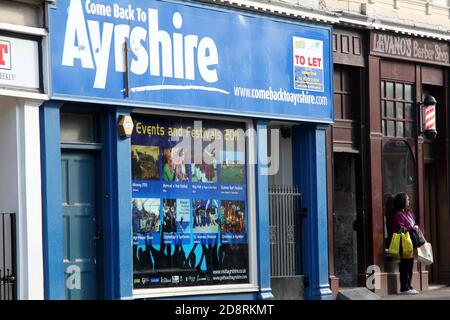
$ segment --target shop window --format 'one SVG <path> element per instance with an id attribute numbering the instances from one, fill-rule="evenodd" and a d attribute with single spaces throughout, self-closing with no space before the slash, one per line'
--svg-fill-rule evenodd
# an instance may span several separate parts
<path id="1" fill-rule="evenodd" d="M 133 286 L 134 290 L 250 283 L 249 260 L 249 205 L 247 199 L 247 178 L 245 124 L 220 121 L 194 121 L 194 119 L 178 117 L 170 120 L 153 116 L 133 115 L 134 131 L 131 140 L 132 193 L 133 257 Z"/>
<path id="2" fill-rule="evenodd" d="M 400 192 L 405 192 L 409 195 L 411 208 L 417 216 L 415 201 L 416 195 L 416 166 L 410 149 L 406 142 L 401 140 L 393 140 L 385 143 L 383 150 L 383 182 L 385 227 L 385 233 L 386 245 L 388 247 L 392 232 L 391 228 L 392 220 L 392 201 L 396 194 Z"/>
<path id="3" fill-rule="evenodd" d="M 414 138 L 414 126 L 415 120 L 414 111 L 413 86 L 412 84 L 382 80 L 381 83 L 381 92 L 382 100 L 381 98 L 382 120 L 382 131 L 385 136 L 407 138 Z"/>

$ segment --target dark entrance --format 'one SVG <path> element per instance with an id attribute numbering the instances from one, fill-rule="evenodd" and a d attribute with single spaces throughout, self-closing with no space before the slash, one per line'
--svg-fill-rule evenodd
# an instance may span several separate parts
<path id="1" fill-rule="evenodd" d="M 301 197 L 298 187 L 294 185 L 293 180 L 292 146 L 291 127 L 289 124 L 275 123 L 273 121 L 270 128 L 275 130 L 269 134 L 269 149 L 272 154 L 277 154 L 281 155 L 279 169 L 275 174 L 269 176 L 269 201 L 270 235 L 271 271 L 271 287 L 275 299 L 280 300 L 298 300 L 304 298 L 305 279 L 303 275 L 302 222 Z"/>
<path id="2" fill-rule="evenodd" d="M 335 219 L 334 223 L 335 245 L 335 274 L 340 280 L 340 287 L 353 287 L 357 286 L 358 272 L 357 234 L 356 228 L 357 224 L 357 197 L 355 185 L 355 158 L 353 154 L 349 153 L 334 153 L 334 197 Z"/>
<path id="3" fill-rule="evenodd" d="M 16 300 L 17 296 L 16 287 L 16 217 L 15 213 L 0 213 L 0 300 Z"/>

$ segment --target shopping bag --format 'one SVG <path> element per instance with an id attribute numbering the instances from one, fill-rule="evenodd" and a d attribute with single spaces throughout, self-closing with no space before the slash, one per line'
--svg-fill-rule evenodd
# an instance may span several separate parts
<path id="1" fill-rule="evenodd" d="M 418 261 L 424 263 L 425 265 L 429 265 L 433 263 L 433 255 L 431 243 L 427 242 L 426 243 L 418 248 L 417 247 Z"/>
<path id="2" fill-rule="evenodd" d="M 412 229 L 409 231 L 413 246 L 415 248 L 416 248 L 420 247 L 425 244 L 426 240 L 423 235 L 419 228 L 417 231 L 416 229 Z"/>
<path id="3" fill-rule="evenodd" d="M 409 232 L 405 232 L 401 234 L 402 255 L 402 258 L 410 259 L 413 258 L 414 254 L 413 244 L 410 236 Z"/>
<path id="4" fill-rule="evenodd" d="M 388 252 L 392 257 L 396 258 L 400 258 L 400 250 L 401 234 L 399 233 L 394 233 L 392 237 L 391 242 L 389 247 Z"/>

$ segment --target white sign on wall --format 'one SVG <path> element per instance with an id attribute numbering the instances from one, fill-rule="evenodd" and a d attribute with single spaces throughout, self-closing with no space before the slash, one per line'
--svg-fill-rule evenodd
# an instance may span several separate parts
<path id="1" fill-rule="evenodd" d="M 9 37 L 0 36 L 0 87 L 7 86 L 19 87 L 35 89 L 39 89 L 39 60 L 38 41 L 20 39 Z"/>

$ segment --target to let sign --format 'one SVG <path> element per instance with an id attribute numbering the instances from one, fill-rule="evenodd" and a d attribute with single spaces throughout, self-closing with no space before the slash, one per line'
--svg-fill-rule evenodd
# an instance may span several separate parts
<path id="1" fill-rule="evenodd" d="M 392 57 L 409 60 L 450 66 L 450 50 L 448 44 L 434 41 L 386 33 L 376 32 L 372 32 L 370 44 L 371 54 Z"/>

